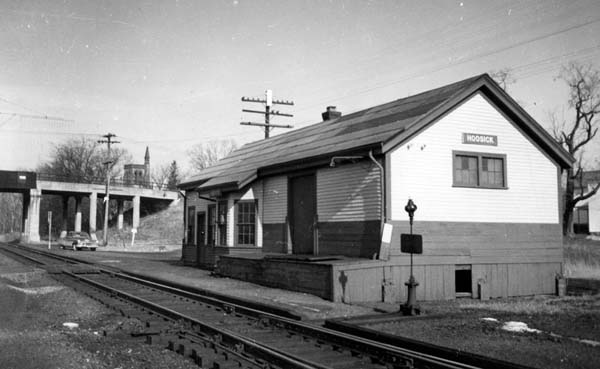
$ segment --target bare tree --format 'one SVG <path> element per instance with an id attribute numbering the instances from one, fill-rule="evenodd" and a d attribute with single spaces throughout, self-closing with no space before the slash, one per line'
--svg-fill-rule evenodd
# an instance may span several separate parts
<path id="1" fill-rule="evenodd" d="M 164 164 L 157 167 L 154 167 L 152 171 L 151 177 L 152 181 L 162 188 L 162 187 L 166 186 L 168 182 L 170 169 L 170 165 L 168 164 Z"/>
<path id="2" fill-rule="evenodd" d="M 151 177 L 153 182 L 162 188 L 175 189 L 180 180 L 180 176 L 178 167 L 177 163 L 174 159 L 170 164 L 165 164 L 160 166 L 153 170 Z"/>
<path id="3" fill-rule="evenodd" d="M 83 137 L 76 139 L 72 139 L 60 144 L 56 145 L 49 161 L 40 165 L 37 171 L 41 173 L 45 173 L 68 178 L 74 181 L 90 181 L 93 179 L 105 178 L 106 174 L 106 167 L 104 163 L 106 160 L 106 148 L 101 146 L 96 140 L 94 140 Z M 125 149 L 116 147 L 111 149 L 111 156 L 112 162 L 110 168 L 112 177 L 121 175 L 124 162 L 131 160 L 131 156 Z"/>
<path id="4" fill-rule="evenodd" d="M 0 193 L 0 234 L 21 231 L 22 211 L 22 195 L 15 193 Z"/>
<path id="5" fill-rule="evenodd" d="M 216 163 L 220 159 L 226 156 L 238 147 L 237 143 L 231 139 L 225 140 L 216 140 L 198 144 L 192 147 L 188 152 L 188 153 L 193 169 L 199 171 Z"/>
<path id="6" fill-rule="evenodd" d="M 499 70 L 493 70 L 489 72 L 490 77 L 504 90 L 507 91 L 508 86 L 516 82 L 516 79 L 514 78 L 512 69 L 508 68 L 503 68 Z"/>
<path id="7" fill-rule="evenodd" d="M 583 169 L 584 153 L 586 145 L 596 136 L 600 122 L 597 118 L 597 114 L 600 113 L 600 72 L 589 65 L 584 65 L 576 63 L 572 63 L 562 68 L 558 78 L 562 80 L 568 85 L 569 91 L 568 104 L 573 113 L 572 120 L 558 119 L 554 113 L 551 117 L 553 137 L 578 161 L 574 166 L 566 171 L 566 184 L 564 196 L 563 225 L 563 235 L 572 235 L 573 210 L 578 202 L 585 200 L 595 195 L 600 187 L 599 183 L 590 190 L 584 189 L 577 196 L 576 191 L 576 180 L 581 177 Z"/>

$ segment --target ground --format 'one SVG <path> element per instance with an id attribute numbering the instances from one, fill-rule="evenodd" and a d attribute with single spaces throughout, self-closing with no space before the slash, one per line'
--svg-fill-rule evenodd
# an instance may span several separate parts
<path id="1" fill-rule="evenodd" d="M 564 297 L 545 296 L 503 299 L 481 302 L 468 299 L 442 302 L 430 302 L 420 304 L 426 315 L 415 318 L 400 318 L 391 320 L 384 323 L 364 324 L 366 328 L 454 348 L 469 352 L 539 368 L 597 368 L 600 357 L 600 295 L 594 296 Z M 521 332 L 506 329 L 516 326 L 507 322 L 518 322 L 526 324 L 525 330 Z"/>
<path id="2" fill-rule="evenodd" d="M 430 342 L 539 368 L 597 368 L 600 354 L 600 295 L 562 297 L 548 296 L 496 299 L 485 302 L 469 299 L 459 299 L 452 301 L 422 302 L 421 307 L 425 315 L 416 319 L 393 318 L 385 324 L 369 325 L 372 329 Z M 30 270 L 25 274 L 14 274 L 23 267 L 0 263 L 0 360 L 5 368 L 162 368 L 184 368 L 190 364 L 171 352 L 154 351 L 139 341 L 131 339 L 128 333 L 137 328 L 135 321 L 128 321 L 66 288 L 62 288 L 39 271 Z M 138 251 L 155 251 L 152 246 L 137 245 L 134 249 L 119 247 L 100 248 L 95 252 L 61 250 L 57 252 L 91 259 L 136 272 L 174 280 L 195 286 L 289 309 L 315 324 L 334 317 L 353 317 L 368 314 L 398 312 L 398 305 L 377 303 L 351 305 L 326 301 L 315 296 L 259 286 L 242 281 L 215 277 L 209 271 L 182 266 L 179 260 L 180 250 L 146 253 Z M 567 241 L 565 270 L 577 277 L 600 275 L 596 273 L 585 274 L 599 269 L 600 241 L 577 239 Z M 525 323 L 534 332 L 511 332 L 503 329 L 504 324 L 511 321 Z M 61 325 L 68 321 L 79 323 L 80 327 L 71 331 Z M 110 341 L 101 334 L 105 330 L 118 341 Z M 35 290 L 19 290 L 7 285 L 22 288 L 48 287 Z"/>
<path id="3" fill-rule="evenodd" d="M 52 369 L 56 368 L 99 369 L 109 368 L 134 369 L 142 368 L 157 369 L 170 368 L 181 369 L 198 368 L 189 361 L 170 351 L 146 345 L 142 339 L 131 337 L 130 333 L 139 329 L 140 325 L 139 321 L 124 318 L 94 301 L 58 284 L 41 271 L 22 266 L 0 255 L 0 338 L 0 366 L 4 369 L 30 369 L 39 368 Z M 67 328 L 63 323 L 76 323 L 78 328 Z"/>

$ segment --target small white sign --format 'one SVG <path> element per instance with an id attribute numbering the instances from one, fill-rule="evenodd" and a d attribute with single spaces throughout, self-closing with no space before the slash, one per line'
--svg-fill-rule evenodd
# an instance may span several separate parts
<path id="1" fill-rule="evenodd" d="M 387 243 L 391 243 L 393 226 L 390 224 L 386 223 L 385 225 L 384 223 L 382 238 L 382 242 Z"/>
<path id="2" fill-rule="evenodd" d="M 48 223 L 51 224 L 52 222 L 52 211 L 48 211 Z"/>
<path id="3" fill-rule="evenodd" d="M 134 235 L 135 234 L 137 233 L 137 229 L 133 228 L 132 227 L 131 231 Z"/>
<path id="4" fill-rule="evenodd" d="M 498 137 L 494 135 L 490 135 L 470 133 L 463 133 L 463 143 L 466 144 L 484 145 L 493 146 L 498 146 Z"/>

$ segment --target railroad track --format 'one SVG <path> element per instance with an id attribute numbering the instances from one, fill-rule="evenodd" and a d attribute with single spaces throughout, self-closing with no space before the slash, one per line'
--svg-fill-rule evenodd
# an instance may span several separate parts
<path id="1" fill-rule="evenodd" d="M 372 339 L 357 336 L 358 332 L 348 333 L 300 322 L 296 316 L 285 311 L 260 309 L 260 305 L 248 306 L 242 302 L 213 295 L 145 279 L 52 253 L 20 246 L 1 244 L 1 249 L 47 269 L 55 278 L 129 317 L 138 319 L 145 323 L 145 331 L 138 334 L 146 337 L 146 342 L 165 346 L 190 358 L 202 367 L 221 368 L 348 368 L 454 368 L 459 369 L 480 368 L 516 369 L 525 367 L 482 357 L 466 356 L 454 350 L 431 350 L 431 345 L 419 346 L 413 342 L 409 349 Z"/>

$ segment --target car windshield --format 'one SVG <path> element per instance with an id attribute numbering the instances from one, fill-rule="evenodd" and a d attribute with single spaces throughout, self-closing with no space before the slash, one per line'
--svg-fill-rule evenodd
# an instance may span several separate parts
<path id="1" fill-rule="evenodd" d="M 85 239 L 89 238 L 89 235 L 85 232 L 68 232 L 68 233 L 67 237 L 78 238 L 85 238 Z"/>

